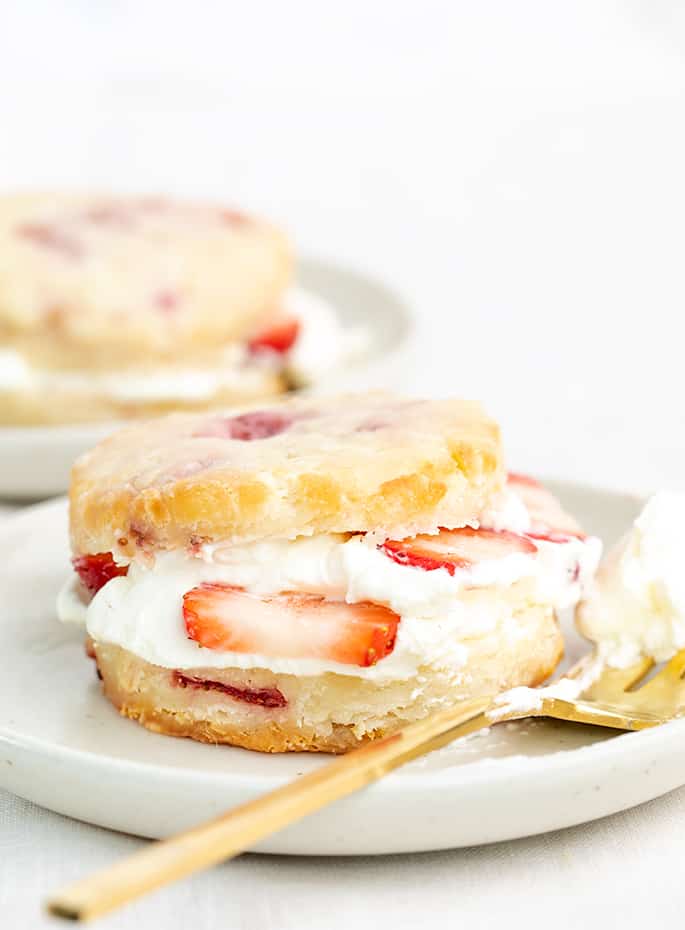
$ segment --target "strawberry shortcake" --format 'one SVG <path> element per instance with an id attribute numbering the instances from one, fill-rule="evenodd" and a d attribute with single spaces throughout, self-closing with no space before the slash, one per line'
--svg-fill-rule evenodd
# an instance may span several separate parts
<path id="1" fill-rule="evenodd" d="M 577 602 L 599 559 L 599 541 L 586 536 L 550 493 L 531 478 L 505 474 L 498 428 L 475 402 L 415 400 L 375 393 L 327 399 L 295 399 L 271 406 L 211 414 L 177 414 L 116 433 L 78 461 L 72 473 L 70 520 L 74 573 L 59 597 L 60 618 L 84 623 L 105 693 L 120 712 L 157 732 L 273 752 L 297 750 L 342 752 L 465 698 L 542 682 L 558 664 L 563 646 L 555 612 Z"/>
<path id="2" fill-rule="evenodd" d="M 307 382 L 311 369 L 319 370 L 319 357 L 335 359 L 341 340 L 336 314 L 318 297 L 291 286 L 292 254 L 284 236 L 266 223 L 221 206 L 183 203 L 159 197 L 24 194 L 0 197 L 0 424 L 25 425 L 70 423 L 147 416 L 175 409 L 198 409 L 240 403 L 280 394 L 296 383 Z"/>

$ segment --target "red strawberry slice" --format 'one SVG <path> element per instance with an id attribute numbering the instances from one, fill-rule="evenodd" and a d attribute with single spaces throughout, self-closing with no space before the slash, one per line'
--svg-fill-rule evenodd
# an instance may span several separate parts
<path id="1" fill-rule="evenodd" d="M 289 428 L 295 420 L 295 417 L 280 411 L 268 409 L 250 412 L 232 417 L 217 417 L 210 421 L 200 430 L 192 434 L 196 438 L 221 438 L 245 441 L 257 440 L 270 438 L 283 432 Z"/>
<path id="2" fill-rule="evenodd" d="M 154 307 L 163 315 L 171 316 L 179 309 L 180 301 L 180 296 L 178 292 L 170 288 L 163 288 L 154 294 L 152 300 Z"/>
<path id="3" fill-rule="evenodd" d="M 92 555 L 86 555 L 73 558 L 72 564 L 82 583 L 88 591 L 94 594 L 113 578 L 127 575 L 128 566 L 116 565 L 110 552 Z"/>
<path id="4" fill-rule="evenodd" d="M 234 209 L 222 209 L 219 214 L 220 220 L 229 225 L 243 225 L 249 223 L 250 219 L 243 213 Z"/>
<path id="5" fill-rule="evenodd" d="M 534 539 L 556 542 L 565 542 L 573 537 L 582 539 L 586 537 L 573 517 L 566 513 L 558 499 L 541 484 L 534 479 L 518 474 L 510 473 L 508 477 L 508 485 L 522 500 L 531 518 L 531 530 L 527 535 Z"/>
<path id="6" fill-rule="evenodd" d="M 178 687 L 207 691 L 217 691 L 223 693 L 236 700 L 269 708 L 283 707 L 287 706 L 287 700 L 280 690 L 276 688 L 257 688 L 241 687 L 210 679 L 204 679 L 193 676 L 189 676 L 175 669 L 172 675 L 172 683 Z"/>
<path id="7" fill-rule="evenodd" d="M 585 534 L 568 530 L 557 532 L 550 529 L 542 524 L 533 523 L 531 531 L 526 534 L 530 539 L 541 541 L 559 543 L 566 543 L 574 539 L 582 540 L 586 538 Z"/>
<path id="8" fill-rule="evenodd" d="M 428 571 L 444 568 L 453 576 L 457 569 L 465 568 L 482 560 L 498 559 L 514 553 L 533 554 L 537 551 L 535 545 L 528 538 L 510 532 L 465 527 L 453 530 L 442 529 L 437 535 L 422 535 L 401 541 L 387 541 L 380 546 L 381 550 L 397 563 L 421 568 Z"/>
<path id="9" fill-rule="evenodd" d="M 508 485 L 513 486 L 524 485 L 529 487 L 538 488 L 543 488 L 543 486 L 536 478 L 519 473 L 509 472 L 507 476 Z"/>
<path id="10" fill-rule="evenodd" d="M 92 206 L 85 211 L 83 217 L 85 221 L 96 226 L 111 227 L 115 229 L 124 230 L 128 229 L 135 225 L 139 208 L 132 203 L 100 203 Z"/>
<path id="11" fill-rule="evenodd" d="M 293 317 L 283 317 L 274 322 L 250 340 L 248 344 L 249 350 L 253 353 L 259 353 L 267 351 L 283 354 L 290 350 L 296 341 L 300 331 L 300 321 Z"/>
<path id="12" fill-rule="evenodd" d="M 319 596 L 292 593 L 264 596 L 255 595 L 238 588 L 219 583 L 203 583 L 183 596 L 183 614 L 188 637 L 205 647 L 216 650 L 250 653 L 282 658 L 319 658 L 362 667 L 372 666 L 393 651 L 400 617 L 385 607 L 367 602 L 352 604 L 328 600 Z"/>
<path id="13" fill-rule="evenodd" d="M 58 227 L 39 223 L 28 223 L 15 228 L 15 234 L 20 237 L 43 249 L 48 250 L 62 257 L 74 260 L 82 258 L 84 253 L 82 245 L 72 236 Z"/>

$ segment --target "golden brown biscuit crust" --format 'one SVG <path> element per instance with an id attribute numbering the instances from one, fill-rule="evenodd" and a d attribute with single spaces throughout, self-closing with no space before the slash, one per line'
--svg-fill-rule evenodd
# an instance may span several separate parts
<path id="1" fill-rule="evenodd" d="M 0 197 L 0 343 L 18 350 L 31 364 L 53 368 L 77 369 L 126 367 L 141 362 L 164 362 L 247 337 L 276 308 L 291 277 L 292 263 L 289 247 L 282 234 L 263 222 L 218 206 L 181 202 L 159 197 L 124 197 L 54 193 L 32 193 Z"/>
<path id="2" fill-rule="evenodd" d="M 329 398 L 295 398 L 265 409 L 209 415 L 175 415 L 123 430 L 104 441 L 74 464 L 70 491 L 72 547 L 76 553 L 116 552 L 130 556 L 139 548 L 181 548 L 219 540 L 239 541 L 332 532 L 378 532 L 397 537 L 462 525 L 476 519 L 502 484 L 504 478 L 499 430 L 476 403 L 462 400 L 409 400 L 382 392 Z"/>

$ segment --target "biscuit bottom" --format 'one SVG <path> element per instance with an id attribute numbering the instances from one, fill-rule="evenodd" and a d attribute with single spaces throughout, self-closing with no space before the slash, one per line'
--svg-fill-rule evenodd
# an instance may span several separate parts
<path id="1" fill-rule="evenodd" d="M 495 693 L 517 686 L 535 686 L 547 679 L 562 657 L 563 643 L 553 609 L 534 605 L 516 613 L 516 627 L 467 641 L 470 657 L 465 667 L 451 672 L 424 667 L 411 679 L 383 682 L 330 673 L 314 676 L 279 675 L 264 669 L 206 668 L 171 670 L 148 663 L 123 648 L 102 642 L 93 644 L 105 694 L 121 714 L 158 733 L 267 752 L 301 751 L 342 753 L 464 699 Z"/>

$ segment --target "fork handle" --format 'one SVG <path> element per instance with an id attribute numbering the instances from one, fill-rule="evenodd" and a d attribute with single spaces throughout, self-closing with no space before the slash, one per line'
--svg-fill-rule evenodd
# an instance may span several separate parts
<path id="1" fill-rule="evenodd" d="M 73 920 L 85 920 L 101 915 L 151 890 L 234 856 L 253 846 L 256 842 L 328 804 L 380 779 L 387 773 L 408 761 L 491 724 L 484 712 L 492 702 L 492 696 L 466 701 L 409 725 L 390 735 L 367 744 L 267 794 L 245 803 L 214 819 L 169 839 L 154 843 L 110 867 L 68 886 L 49 900 L 46 907 L 53 915 Z"/>

